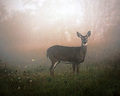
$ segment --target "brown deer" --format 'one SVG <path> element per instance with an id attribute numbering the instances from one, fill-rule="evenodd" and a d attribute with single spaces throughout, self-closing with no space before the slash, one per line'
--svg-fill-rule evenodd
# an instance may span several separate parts
<path id="1" fill-rule="evenodd" d="M 77 34 L 77 35 L 80 39 L 81 37 L 82 42 L 80 47 L 71 47 L 56 45 L 49 48 L 48 47 L 47 53 L 47 57 L 49 57 L 50 61 L 51 59 L 52 64 L 50 68 L 50 73 L 53 77 L 54 75 L 54 70 L 56 67 L 59 62 L 60 64 L 60 61 L 66 61 L 72 63 L 73 71 L 73 75 L 75 72 L 75 66 L 77 66 L 77 73 L 79 73 L 79 64 L 83 62 L 84 62 L 85 57 L 87 49 L 87 44 L 88 38 L 91 34 L 91 33 L 89 30 L 88 32 L 85 36 L 81 35 L 78 31 Z"/>

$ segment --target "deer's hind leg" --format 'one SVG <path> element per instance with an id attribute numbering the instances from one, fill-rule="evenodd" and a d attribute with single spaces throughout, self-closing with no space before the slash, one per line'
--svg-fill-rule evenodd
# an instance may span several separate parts
<path id="1" fill-rule="evenodd" d="M 50 68 L 50 73 L 53 77 L 54 75 L 54 70 L 58 64 L 59 63 L 61 62 L 59 61 L 52 61 L 52 64 Z"/>
<path id="2" fill-rule="evenodd" d="M 50 68 L 50 74 L 53 75 L 53 67 L 54 65 L 53 62 Z"/>

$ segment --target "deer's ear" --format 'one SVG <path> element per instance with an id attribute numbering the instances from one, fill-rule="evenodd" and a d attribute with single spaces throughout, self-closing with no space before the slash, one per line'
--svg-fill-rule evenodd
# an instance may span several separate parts
<path id="1" fill-rule="evenodd" d="M 78 32 L 77 31 L 77 36 L 81 38 L 83 36 Z"/>
<path id="2" fill-rule="evenodd" d="M 88 37 L 91 35 L 91 31 L 88 31 L 87 36 Z"/>

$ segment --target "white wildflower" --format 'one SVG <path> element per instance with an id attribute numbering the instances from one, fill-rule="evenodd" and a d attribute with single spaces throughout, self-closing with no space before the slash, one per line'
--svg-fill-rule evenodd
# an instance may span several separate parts
<path id="1" fill-rule="evenodd" d="M 32 59 L 32 63 L 33 62 L 36 60 Z"/>
<path id="2" fill-rule="evenodd" d="M 19 65 L 18 67 L 20 67 Z"/>
<path id="3" fill-rule="evenodd" d="M 27 68 L 26 64 L 25 67 L 26 68 Z"/>
<path id="4" fill-rule="evenodd" d="M 32 80 L 30 80 L 28 81 L 32 83 Z"/>
<path id="5" fill-rule="evenodd" d="M 10 72 L 13 73 L 13 72 L 14 71 Z"/>
<path id="6" fill-rule="evenodd" d="M 20 79 L 20 77 L 17 78 Z"/>
<path id="7" fill-rule="evenodd" d="M 17 88 L 20 89 L 20 87 Z"/>
<path id="8" fill-rule="evenodd" d="M 7 75 L 10 76 L 10 74 Z"/>

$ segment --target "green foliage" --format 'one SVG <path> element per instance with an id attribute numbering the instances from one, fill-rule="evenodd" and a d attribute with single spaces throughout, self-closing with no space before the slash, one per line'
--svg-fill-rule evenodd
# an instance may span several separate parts
<path id="1" fill-rule="evenodd" d="M 1 68 L 0 70 L 2 70 L 0 74 L 0 96 L 119 96 L 120 94 L 120 69 L 119 71 L 120 66 L 118 66 L 117 65 L 117 70 L 115 69 L 116 67 L 114 67 L 109 65 L 106 65 L 102 66 L 94 66 L 88 67 L 83 69 L 81 68 L 80 74 L 74 74 L 76 75 L 70 74 L 73 72 L 71 72 L 72 70 L 65 73 L 65 71 L 61 72 L 56 72 L 55 77 L 51 77 L 44 69 L 42 73 L 38 72 L 38 69 L 34 72 L 30 70 L 32 72 L 29 74 L 23 74 L 22 72 L 18 74 L 11 70 L 5 69 L 4 72 Z"/>

